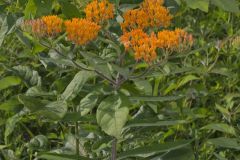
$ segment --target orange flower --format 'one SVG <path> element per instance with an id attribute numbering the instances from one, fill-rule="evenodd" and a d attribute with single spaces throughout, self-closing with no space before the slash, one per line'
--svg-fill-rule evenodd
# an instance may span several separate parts
<path id="1" fill-rule="evenodd" d="M 100 0 L 94 0 L 94 1 L 88 4 L 85 9 L 86 17 L 89 20 L 95 22 L 99 24 L 103 23 L 105 21 L 114 17 L 114 5 L 110 3 L 106 0 L 98 1 Z"/>
<path id="2" fill-rule="evenodd" d="M 121 41 L 124 45 L 126 49 L 132 48 L 133 49 L 135 53 L 134 54 L 135 60 L 140 60 L 142 59 L 148 63 L 156 59 L 157 57 L 156 51 L 155 51 L 157 46 L 156 43 L 157 43 L 157 39 L 154 33 L 153 33 L 149 36 L 140 29 L 135 29 L 130 32 L 126 33 L 122 36 L 121 37 Z"/>
<path id="3" fill-rule="evenodd" d="M 173 31 L 167 30 L 165 30 L 158 32 L 158 37 L 157 46 L 165 50 L 172 51 L 177 51 L 175 50 L 181 51 L 186 49 L 191 46 L 192 46 L 193 42 L 193 40 L 192 35 L 188 34 L 188 33 L 181 29 L 177 29 Z"/>
<path id="4" fill-rule="evenodd" d="M 172 17 L 169 12 L 168 9 L 162 6 L 163 2 L 163 0 L 145 0 L 141 5 L 139 9 L 130 10 L 126 11 L 123 15 L 124 21 L 121 25 L 123 32 L 130 31 L 133 29 L 144 29 L 148 27 L 168 27 L 170 24 Z"/>
<path id="5" fill-rule="evenodd" d="M 63 23 L 62 19 L 54 15 L 50 16 L 44 16 L 44 17 L 33 20 L 28 20 L 24 21 L 23 25 L 23 29 L 27 30 L 28 31 L 32 32 L 32 34 L 38 37 L 50 36 L 54 36 L 62 31 L 62 23 Z"/>
<path id="6" fill-rule="evenodd" d="M 163 3 L 163 1 L 159 0 L 145 0 L 142 4 L 141 6 L 144 11 L 148 15 L 148 19 L 147 20 L 149 24 L 150 27 L 168 27 L 170 24 L 172 17 L 170 14 L 168 9 L 163 6 L 161 6 Z"/>
<path id="7" fill-rule="evenodd" d="M 148 26 L 148 21 L 147 23 L 148 16 L 143 10 L 139 9 L 133 9 L 135 10 L 130 10 L 126 11 L 123 15 L 124 21 L 121 25 L 121 27 L 123 31 L 123 32 L 130 31 L 133 29 L 143 29 Z"/>
<path id="8" fill-rule="evenodd" d="M 90 21 L 86 19 L 72 18 L 74 19 L 65 21 L 66 31 L 68 40 L 72 41 L 76 44 L 81 45 L 83 45 L 96 38 L 100 29 L 100 26 L 95 23 Z"/>
<path id="9" fill-rule="evenodd" d="M 31 32 L 34 36 L 39 37 L 44 37 L 46 33 L 46 26 L 44 22 L 40 19 L 36 19 L 34 20 L 25 20 L 22 26 L 22 29 L 28 32 Z"/>
<path id="10" fill-rule="evenodd" d="M 161 5 L 162 6 L 164 4 L 164 0 L 144 0 L 144 2 L 142 4 L 142 8 L 146 8 L 150 5 L 154 4 L 157 5 Z"/>
<path id="11" fill-rule="evenodd" d="M 62 19 L 55 15 L 50 15 L 52 16 L 45 16 L 41 18 L 44 23 L 45 23 L 47 32 L 48 35 L 52 36 L 61 32 L 62 31 L 62 27 L 63 21 Z"/>

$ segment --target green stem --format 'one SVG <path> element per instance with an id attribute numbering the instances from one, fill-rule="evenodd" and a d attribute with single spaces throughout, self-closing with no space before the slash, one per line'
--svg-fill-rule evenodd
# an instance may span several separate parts
<path id="1" fill-rule="evenodd" d="M 77 121 L 75 124 L 75 130 L 76 144 L 76 155 L 79 156 L 80 155 L 79 148 L 79 136 L 78 138 L 79 134 L 79 124 Z"/>

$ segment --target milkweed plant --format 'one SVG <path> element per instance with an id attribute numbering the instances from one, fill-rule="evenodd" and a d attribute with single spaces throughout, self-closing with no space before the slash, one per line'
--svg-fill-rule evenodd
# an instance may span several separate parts
<path id="1" fill-rule="evenodd" d="M 92 113 L 96 113 L 96 121 L 101 130 L 112 139 L 112 152 L 106 155 L 111 155 L 112 159 L 116 159 L 119 145 L 128 141 L 122 141 L 129 129 L 127 125 L 128 121 L 134 119 L 133 116 L 136 107 L 141 106 L 142 98 L 136 98 L 136 95 L 146 98 L 149 94 L 138 92 L 133 88 L 128 87 L 135 84 L 144 85 L 139 82 L 154 79 L 155 75 L 167 62 L 171 62 L 175 58 L 191 50 L 194 42 L 192 34 L 181 28 L 173 28 L 174 17 L 170 12 L 168 8 L 164 7 L 164 0 L 144 0 L 140 5 L 120 13 L 115 5 L 106 0 L 94 0 L 86 5 L 84 11 L 84 16 L 80 18 L 76 17 L 68 19 L 60 15 L 48 15 L 34 19 L 28 20 L 24 20 L 21 25 L 21 29 L 28 38 L 43 48 L 43 53 L 51 52 L 65 63 L 67 61 L 67 67 L 75 70 L 76 74 L 71 82 L 58 97 L 58 101 L 65 106 L 58 120 L 64 117 L 66 113 L 74 111 L 80 119 L 75 123 L 76 145 L 76 151 L 78 155 L 92 157 L 84 152 L 84 146 L 81 145 L 81 117 L 85 117 Z M 89 82 L 95 84 L 90 90 L 86 97 L 81 98 L 80 91 L 87 87 Z M 156 88 L 155 93 L 150 94 L 155 98 L 161 97 L 162 94 Z M 80 101 L 80 105 L 75 106 L 75 101 Z M 61 72 L 61 66 L 57 69 Z M 50 55 L 43 55 L 47 57 Z"/>

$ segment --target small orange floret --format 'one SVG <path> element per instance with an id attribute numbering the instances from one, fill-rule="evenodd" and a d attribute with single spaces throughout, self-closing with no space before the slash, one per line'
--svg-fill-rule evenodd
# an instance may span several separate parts
<path id="1" fill-rule="evenodd" d="M 46 27 L 47 34 L 51 36 L 55 35 L 61 32 L 62 32 L 62 28 L 63 20 L 57 16 L 56 15 L 52 15 L 50 16 L 45 16 L 41 18 L 44 23 L 45 23 Z"/>
<path id="2" fill-rule="evenodd" d="M 143 29 L 148 26 L 148 20 L 147 22 L 148 16 L 142 9 L 133 9 L 135 10 L 130 10 L 126 11 L 123 15 L 124 21 L 121 25 L 121 27 L 123 31 L 123 32 L 130 31 L 133 29 Z"/>
<path id="3" fill-rule="evenodd" d="M 156 50 L 155 52 L 157 45 L 156 47 L 157 39 L 154 33 L 153 33 L 149 36 L 140 29 L 135 29 L 130 32 L 126 33 L 121 37 L 121 41 L 124 45 L 126 49 L 132 48 L 133 49 L 135 53 L 134 54 L 135 60 L 140 60 L 142 59 L 148 63 L 154 61 L 157 57 Z"/>
<path id="4" fill-rule="evenodd" d="M 96 38 L 100 29 L 100 26 L 95 23 L 90 21 L 86 19 L 72 18 L 74 19 L 65 21 L 66 31 L 68 40 L 72 41 L 76 44 L 81 45 L 83 45 Z"/>
<path id="5" fill-rule="evenodd" d="M 103 23 L 105 21 L 114 17 L 114 5 L 110 3 L 106 0 L 98 1 L 100 0 L 94 0 L 94 1 L 88 4 L 85 9 L 86 17 L 89 20 L 95 22 L 99 24 Z"/>
<path id="6" fill-rule="evenodd" d="M 24 30 L 32 33 L 34 36 L 39 37 L 44 37 L 46 34 L 46 26 L 44 22 L 43 23 L 42 19 L 37 19 L 33 20 L 28 20 L 24 21 L 23 26 L 22 24 L 23 30 Z"/>
<path id="7" fill-rule="evenodd" d="M 169 12 L 169 11 L 166 7 L 162 6 L 163 2 L 158 0 L 145 0 L 141 6 L 144 11 L 145 11 L 148 16 L 147 22 L 148 21 L 150 27 L 168 27 L 170 24 L 172 17 Z"/>
<path id="8" fill-rule="evenodd" d="M 46 16 L 36 19 L 32 20 L 28 20 L 24 21 L 23 25 L 22 27 L 33 34 L 34 35 L 38 37 L 51 36 L 55 36 L 59 33 L 62 32 L 62 26 L 63 20 L 57 16 L 53 15 L 51 16 Z"/>
<path id="9" fill-rule="evenodd" d="M 133 29 L 144 29 L 148 27 L 168 27 L 170 24 L 172 17 L 170 14 L 168 9 L 163 6 L 162 5 L 164 1 L 162 0 L 145 0 L 141 5 L 139 9 L 135 9 L 126 11 L 123 15 L 124 21 L 121 25 L 123 32 L 130 31 Z"/>
<path id="10" fill-rule="evenodd" d="M 157 46 L 165 50 L 172 51 L 181 51 L 193 45 L 193 39 L 191 34 L 189 34 L 183 30 L 181 29 L 177 29 L 173 31 L 167 30 L 165 30 L 158 32 L 158 37 Z"/>
<path id="11" fill-rule="evenodd" d="M 155 5 L 161 5 L 161 7 L 164 3 L 164 0 L 144 0 L 141 6 L 143 7 L 141 8 L 146 8 L 150 5 L 154 4 Z"/>

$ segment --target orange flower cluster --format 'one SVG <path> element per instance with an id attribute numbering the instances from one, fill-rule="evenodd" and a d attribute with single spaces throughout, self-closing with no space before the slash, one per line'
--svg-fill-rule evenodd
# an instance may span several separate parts
<path id="1" fill-rule="evenodd" d="M 167 30 L 165 30 L 158 32 L 158 37 L 157 46 L 165 50 L 172 51 L 177 51 L 175 50 L 181 51 L 185 49 L 186 49 L 186 47 L 192 46 L 193 42 L 193 40 L 192 35 L 188 34 L 188 33 L 181 29 L 177 29 L 173 31 Z"/>
<path id="2" fill-rule="evenodd" d="M 135 9 L 133 10 L 129 10 L 125 12 L 123 16 L 124 20 L 124 24 L 123 22 L 121 25 L 123 32 L 130 31 L 134 29 L 143 29 L 148 26 L 148 20 L 147 22 L 148 16 L 142 9 Z"/>
<path id="3" fill-rule="evenodd" d="M 63 20 L 60 18 L 54 15 L 50 16 L 47 16 L 33 20 L 26 20 L 23 25 L 23 29 L 24 29 L 31 32 L 36 36 L 38 37 L 51 36 L 55 36 L 59 33 L 62 32 L 62 28 Z"/>
<path id="4" fill-rule="evenodd" d="M 135 29 L 130 32 L 126 33 L 122 36 L 121 35 L 121 40 L 124 45 L 126 49 L 132 48 L 133 49 L 135 53 L 134 54 L 135 60 L 140 60 L 142 59 L 147 62 L 150 62 L 156 59 L 157 57 L 156 51 L 157 45 L 157 39 L 154 33 L 153 33 L 149 36 L 144 32 L 140 29 Z"/>
<path id="5" fill-rule="evenodd" d="M 99 24 L 103 23 L 105 21 L 114 17 L 114 8 L 113 4 L 110 3 L 106 0 L 98 1 L 100 0 L 94 0 L 94 1 L 88 4 L 85 9 L 86 17 L 89 20 L 95 22 Z"/>
<path id="6" fill-rule="evenodd" d="M 168 9 L 160 5 L 164 2 L 163 1 L 155 0 L 145 0 L 142 5 L 142 9 L 145 11 L 148 16 L 147 22 L 148 21 L 150 27 L 160 27 L 160 26 L 164 27 L 168 27 L 170 24 L 172 17 L 169 13 Z"/>
<path id="7" fill-rule="evenodd" d="M 79 45 L 83 45 L 96 38 L 101 27 L 95 23 L 90 21 L 86 19 L 72 18 L 74 19 L 65 21 L 66 31 L 68 40 L 70 40 Z"/>
<path id="8" fill-rule="evenodd" d="M 172 18 L 172 17 L 169 12 L 168 9 L 163 6 L 162 5 L 164 1 L 162 0 L 145 0 L 141 5 L 139 9 L 130 10 L 124 13 L 123 15 L 124 21 L 121 25 L 123 32 L 130 31 L 133 29 L 144 29 L 148 27 L 168 27 Z"/>
<path id="9" fill-rule="evenodd" d="M 191 34 L 189 34 L 183 30 L 181 29 L 177 29 L 173 31 L 167 30 L 165 30 L 158 32 L 157 36 L 152 32 L 150 36 L 141 29 L 135 29 L 130 32 L 127 32 L 122 35 L 120 39 L 123 44 L 128 51 L 131 47 L 132 48 L 134 52 L 134 56 L 136 60 L 140 60 L 142 59 L 147 62 L 149 62 L 153 61 L 157 58 L 156 49 L 159 48 L 169 52 L 178 51 L 180 52 L 186 50 L 191 47 L 193 43 L 193 39 Z"/>
<path id="10" fill-rule="evenodd" d="M 22 27 L 23 30 L 29 32 L 30 32 L 34 35 L 38 37 L 42 37 L 45 36 L 46 32 L 46 27 L 44 22 L 40 19 L 36 19 L 34 20 L 28 20 L 24 21 L 24 22 L 21 27 Z"/>
<path id="11" fill-rule="evenodd" d="M 156 36 L 153 32 L 150 36 L 146 33 L 143 30 L 149 27 L 169 27 L 172 17 L 169 12 L 168 9 L 163 6 L 165 0 L 144 0 L 139 9 L 129 10 L 123 14 L 124 21 L 121 25 L 124 34 L 120 39 L 123 44 L 127 50 L 130 48 L 135 52 L 134 56 L 136 60 L 142 59 L 147 62 L 153 61 L 157 58 L 156 49 L 159 48 L 170 53 L 173 51 L 180 51 L 186 50 L 192 46 L 193 40 L 192 36 L 183 30 L 179 29 L 173 31 L 167 30 L 160 31 Z"/>
<path id="12" fill-rule="evenodd" d="M 63 21 L 62 19 L 55 15 L 50 15 L 52 16 L 45 16 L 41 18 L 44 23 L 45 23 L 48 36 L 49 35 L 54 35 L 60 33 L 62 31 L 62 27 Z"/>

